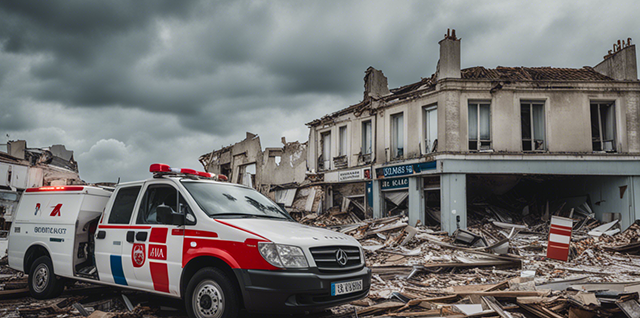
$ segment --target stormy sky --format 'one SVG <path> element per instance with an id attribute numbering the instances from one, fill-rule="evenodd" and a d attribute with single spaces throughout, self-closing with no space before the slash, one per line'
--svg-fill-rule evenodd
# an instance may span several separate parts
<path id="1" fill-rule="evenodd" d="M 370 65 L 385 72 L 391 89 L 429 77 L 435 70 L 439 52 L 438 42 L 449 27 L 462 39 L 462 67 L 531 66 L 579 67 L 596 65 L 618 39 L 640 39 L 640 2 L 634 1 L 481 1 L 176 1 L 172 0 L 100 1 L 87 0 L 47 1 L 0 1 L 0 143 L 25 138 L 30 148 L 62 144 L 74 151 L 82 179 L 89 182 L 147 179 L 149 163 L 162 162 L 177 167 L 203 168 L 197 160 L 200 155 L 243 139 L 247 130 L 260 135 L 263 147 L 279 146 L 281 135 L 290 140 L 308 140 L 307 122 L 362 100 L 364 70 Z"/>

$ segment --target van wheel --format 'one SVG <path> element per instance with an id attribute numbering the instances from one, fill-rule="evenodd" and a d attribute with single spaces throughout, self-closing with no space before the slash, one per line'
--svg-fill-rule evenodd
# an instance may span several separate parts
<path id="1" fill-rule="evenodd" d="M 28 278 L 30 294 L 33 298 L 40 299 L 45 299 L 54 298 L 60 295 L 64 289 L 64 281 L 56 277 L 53 270 L 53 265 L 51 259 L 47 256 L 41 256 L 35 260 L 31 267 Z"/>
<path id="2" fill-rule="evenodd" d="M 192 318 L 233 318 L 237 317 L 239 308 L 238 300 L 238 296 L 231 281 L 223 272 L 218 269 L 212 268 L 203 268 L 194 275 L 187 286 L 185 297 L 185 303 L 188 315 Z"/>

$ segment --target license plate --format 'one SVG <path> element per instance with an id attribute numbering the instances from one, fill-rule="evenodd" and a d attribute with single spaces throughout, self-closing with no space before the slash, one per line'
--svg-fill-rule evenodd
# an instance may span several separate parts
<path id="1" fill-rule="evenodd" d="M 363 289 L 363 281 L 361 280 L 355 280 L 357 281 L 340 282 L 331 284 L 331 295 L 334 296 L 351 293 L 364 290 Z"/>

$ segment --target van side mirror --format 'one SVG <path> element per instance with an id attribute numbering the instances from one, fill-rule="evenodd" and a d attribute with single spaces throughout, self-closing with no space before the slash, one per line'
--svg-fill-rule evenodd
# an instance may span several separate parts
<path id="1" fill-rule="evenodd" d="M 159 223 L 163 224 L 184 225 L 184 214 L 174 211 L 170 206 L 164 205 L 159 205 L 156 209 L 156 219 Z"/>

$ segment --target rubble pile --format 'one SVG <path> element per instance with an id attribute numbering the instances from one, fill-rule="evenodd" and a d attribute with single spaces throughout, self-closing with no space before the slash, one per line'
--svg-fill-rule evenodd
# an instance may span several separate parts
<path id="1" fill-rule="evenodd" d="M 623 316 L 640 317 L 640 307 L 637 293 L 640 289 L 640 256 L 629 254 L 640 254 L 640 224 L 636 223 L 621 234 L 616 221 L 603 224 L 596 219 L 586 203 L 577 208 L 565 209 L 563 205 L 549 212 L 548 203 L 536 209 L 532 208 L 523 216 L 489 205 L 483 205 L 482 213 L 469 217 L 471 225 L 467 230 L 458 230 L 451 236 L 435 227 L 411 226 L 403 215 L 371 220 L 360 220 L 346 212 L 336 211 L 319 215 L 310 213 L 301 219 L 301 223 L 328 228 L 353 236 L 363 245 L 367 264 L 373 271 L 371 291 L 367 298 L 333 310 L 335 316 L 356 317 L 418 317 L 441 316 L 478 317 L 484 316 L 503 317 L 573 317 L 582 318 Z M 574 223 L 569 260 L 565 262 L 547 258 L 546 254 L 549 231 L 549 218 L 554 215 L 574 218 Z"/>

